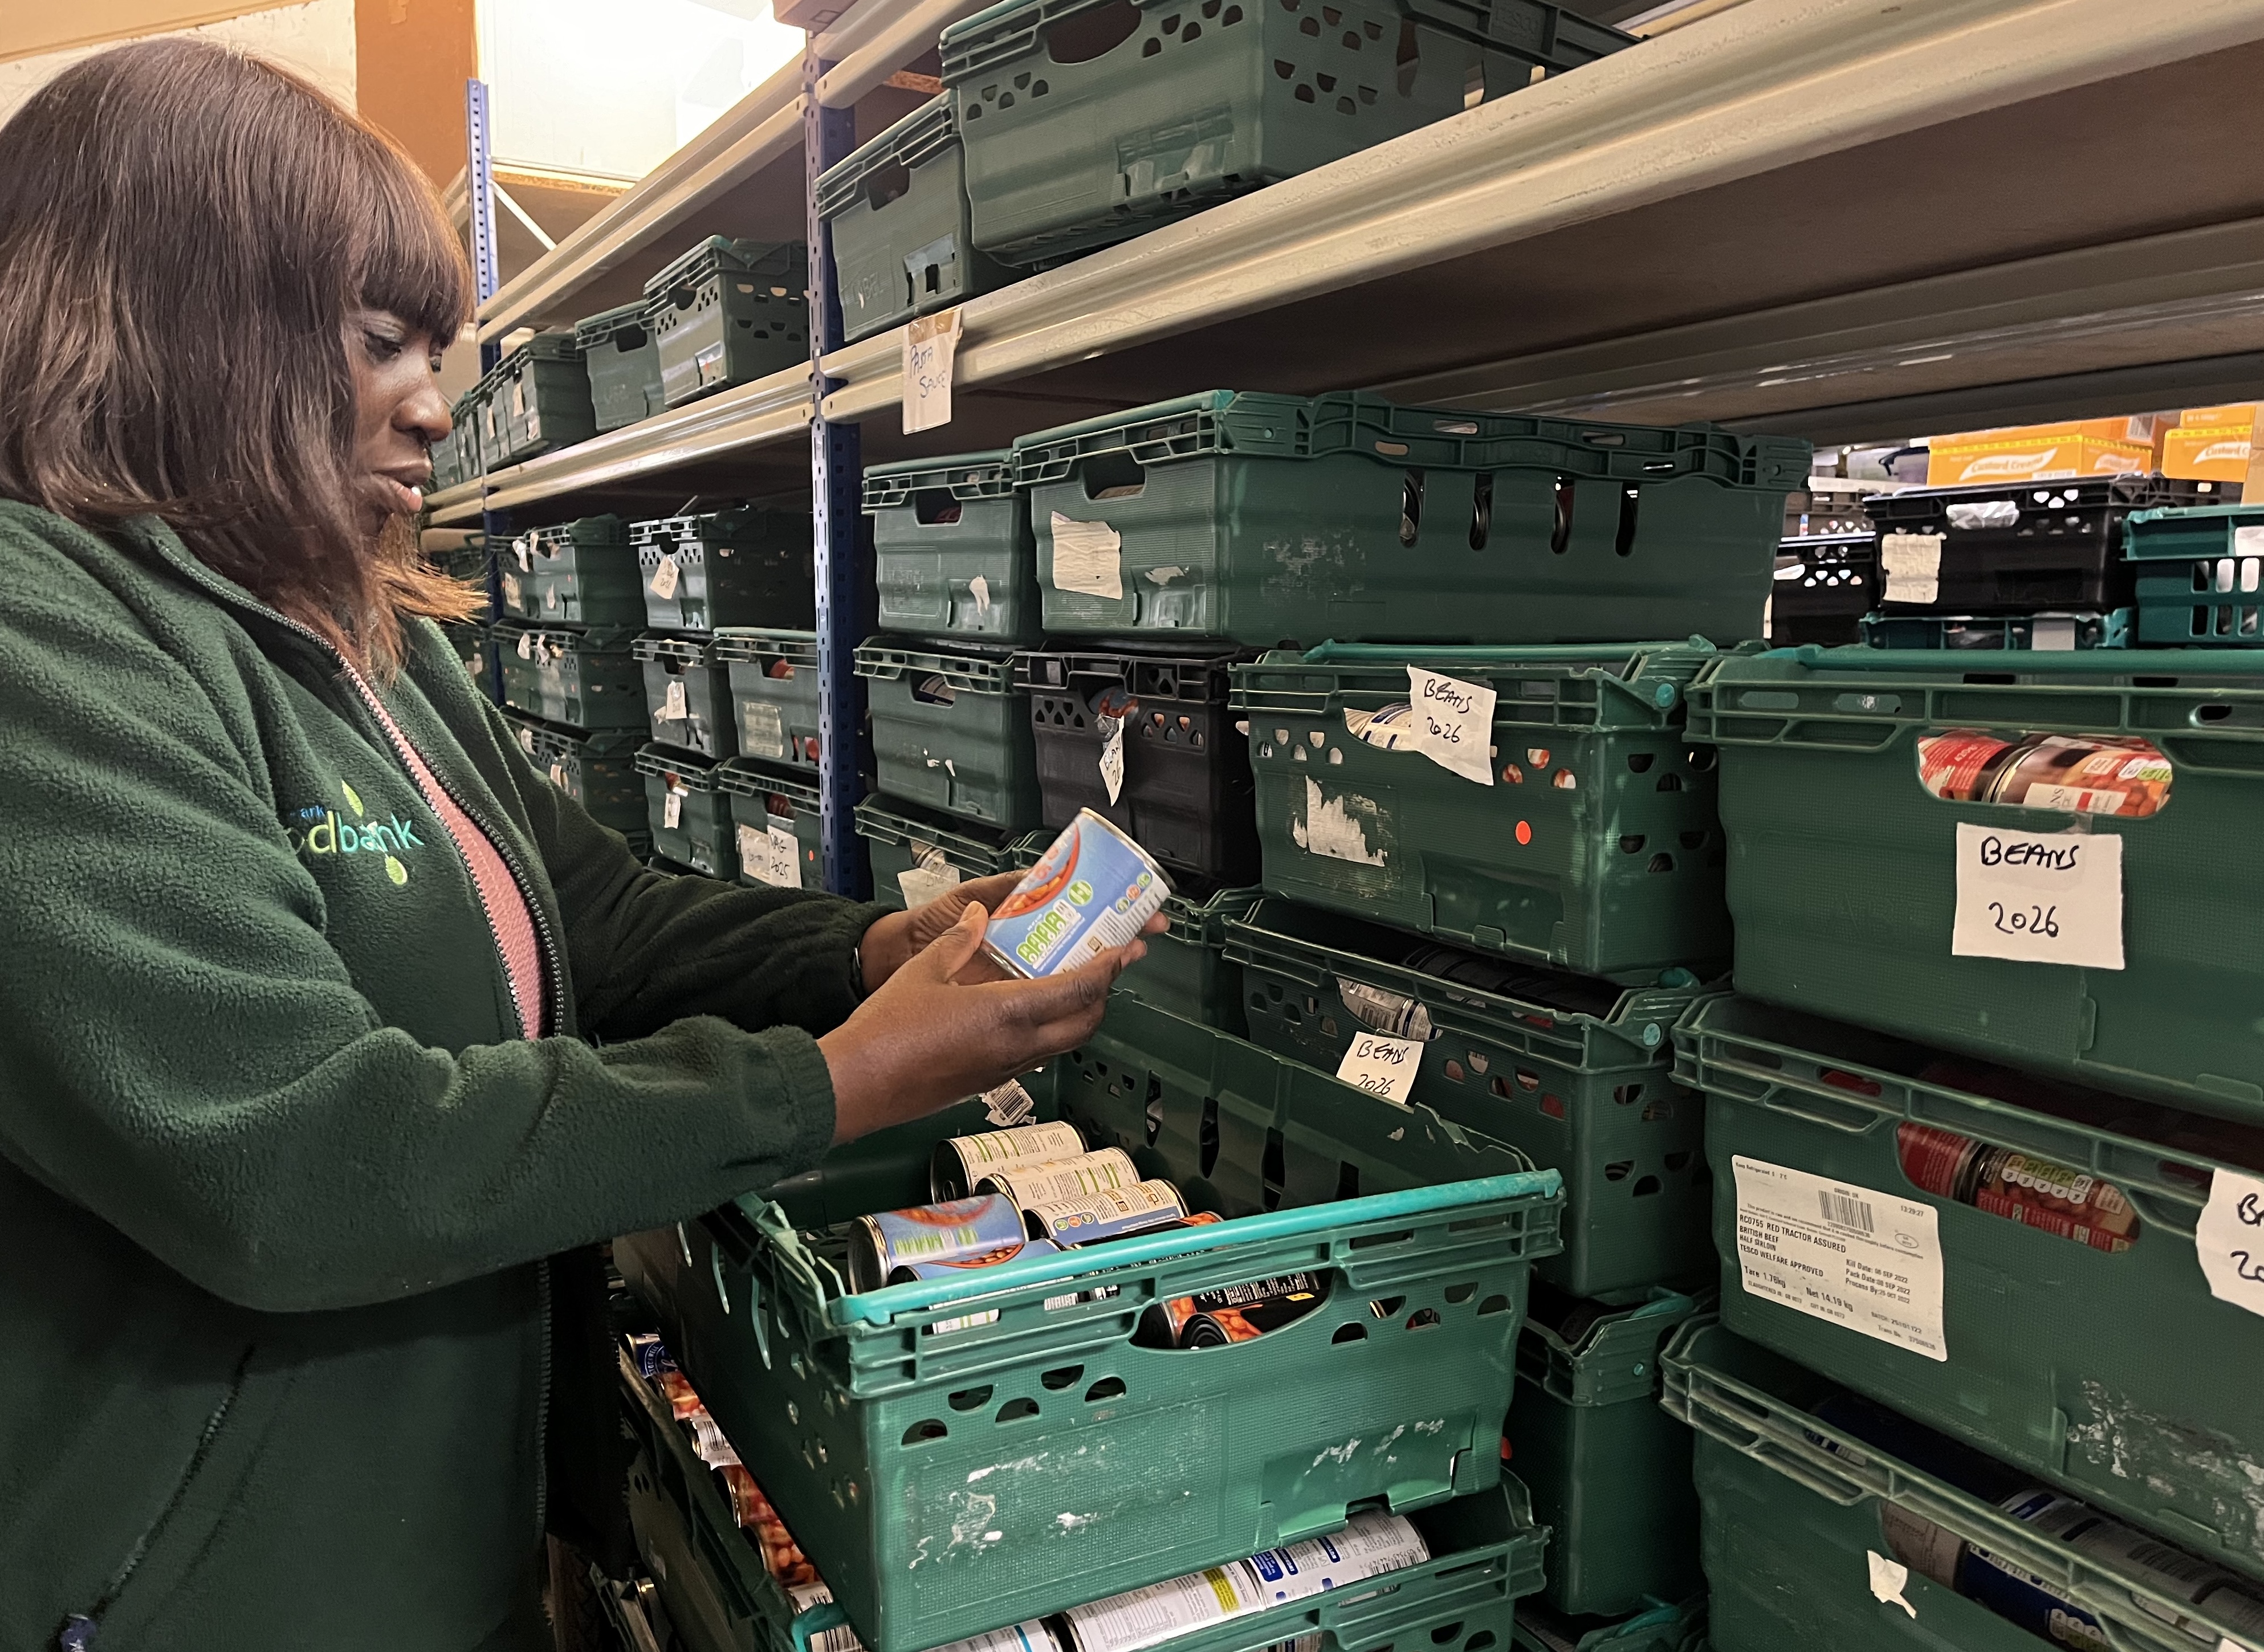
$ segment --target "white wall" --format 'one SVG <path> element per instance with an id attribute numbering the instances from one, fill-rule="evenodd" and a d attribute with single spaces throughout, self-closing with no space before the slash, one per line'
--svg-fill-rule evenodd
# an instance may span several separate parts
<path id="1" fill-rule="evenodd" d="M 186 30 L 163 32 L 207 38 L 266 55 L 308 76 L 351 107 L 356 101 L 355 0 L 307 0 L 302 4 L 254 13 Z M 4 120 L 40 85 L 71 64 L 121 42 L 75 48 L 0 62 L 0 121 Z"/>

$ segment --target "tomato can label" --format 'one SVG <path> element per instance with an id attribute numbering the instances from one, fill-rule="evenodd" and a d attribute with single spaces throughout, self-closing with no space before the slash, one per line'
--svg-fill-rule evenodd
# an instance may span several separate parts
<path id="1" fill-rule="evenodd" d="M 1004 967 L 1025 977 L 1041 978 L 1077 967 L 1137 937 L 1172 891 L 1162 867 L 1134 840 L 1092 809 L 1085 809 L 1070 822 L 992 915 L 984 946 Z"/>

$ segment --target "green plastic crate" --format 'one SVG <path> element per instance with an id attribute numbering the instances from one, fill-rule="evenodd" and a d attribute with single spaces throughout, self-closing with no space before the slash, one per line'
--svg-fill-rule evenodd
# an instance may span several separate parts
<path id="1" fill-rule="evenodd" d="M 626 1511 L 637 1555 L 649 1583 L 605 1585 L 599 1599 L 624 1646 L 642 1648 L 645 1643 L 622 1627 L 624 1612 L 617 1597 L 608 1600 L 611 1590 L 635 1590 L 641 1628 L 668 1652 L 750 1652 L 730 1639 L 734 1620 L 693 1546 L 694 1540 L 674 1500 L 664 1491 L 656 1461 L 641 1451 L 633 1451 L 625 1474 Z"/>
<path id="2" fill-rule="evenodd" d="M 672 408 L 728 388 L 809 363 L 807 296 L 809 272 L 806 248 L 799 241 L 772 245 L 715 235 L 690 249 L 645 284 L 647 322 L 654 335 L 665 405 Z"/>
<path id="3" fill-rule="evenodd" d="M 1702 1596 L 1679 1604 L 1658 1603 L 1617 1620 L 1566 1617 L 1538 1601 L 1520 1603 L 1513 1643 L 1521 1652 L 1707 1652 L 1705 1603 Z"/>
<path id="4" fill-rule="evenodd" d="M 483 477 L 488 467 L 481 444 L 485 416 L 485 393 L 487 381 L 484 377 L 457 399 L 451 408 L 453 453 L 450 474 L 453 482 L 443 483 L 436 477 L 436 486 L 457 485 Z M 439 455 L 436 449 L 435 462 L 437 470 Z"/>
<path id="5" fill-rule="evenodd" d="M 1698 1310 L 1693 1298 L 1655 1286 L 1608 1297 L 1611 1310 L 1568 1339 L 1536 1291 L 1519 1345 L 1518 1381 L 1505 1427 L 1511 1468 L 1527 1483 L 1552 1535 L 1543 1598 L 1569 1615 L 1623 1619 L 1662 1601 L 1685 1601 L 1702 1590 L 1695 1500 L 1688 1473 L 1690 1436 L 1658 1402 L 1659 1353 L 1674 1331 Z M 1549 1292 L 1549 1308 L 1569 1307 L 1573 1300 Z"/>
<path id="6" fill-rule="evenodd" d="M 985 877 L 1032 865 L 1051 838 L 1049 835 L 986 827 L 961 819 L 933 815 L 918 807 L 875 793 L 857 805 L 855 828 L 867 844 L 875 901 L 901 910 L 907 905 L 900 878 L 907 871 L 955 869 L 962 880 Z"/>
<path id="7" fill-rule="evenodd" d="M 589 386 L 595 430 L 599 433 L 636 424 L 665 409 L 657 342 L 647 318 L 648 302 L 639 300 L 580 320 L 575 325 L 575 339 L 582 352 Z"/>
<path id="8" fill-rule="evenodd" d="M 814 630 L 725 628 L 715 633 L 712 657 L 725 663 L 740 753 L 749 757 L 814 771 L 819 766 L 821 710 L 816 638 Z"/>
<path id="9" fill-rule="evenodd" d="M 500 434 L 501 448 L 490 452 L 490 465 L 519 463 L 551 451 L 584 442 L 597 432 L 588 380 L 575 336 L 566 333 L 541 333 L 504 359 L 494 371 L 490 393 L 492 425 Z"/>
<path id="10" fill-rule="evenodd" d="M 1241 1037 L 1246 1032 L 1241 967 L 1227 948 L 1226 933 L 1230 922 L 1246 914 L 1259 898 L 1260 890 L 1248 885 L 1225 888 L 1192 877 L 1178 880 L 1163 909 L 1170 926 L 1166 934 L 1146 936 L 1147 954 L 1119 975 L 1116 988 L 1183 1018 L 1195 1020 Z M 1040 845 L 1052 841 L 1046 833 Z"/>
<path id="11" fill-rule="evenodd" d="M 2126 648 L 2131 643 L 2131 609 L 2116 609 L 2103 612 L 2042 612 L 2017 615 L 1867 614 L 1860 622 L 1861 641 L 1867 646 L 1883 649 L 1964 651 L 2011 650 L 2061 651 Z"/>
<path id="12" fill-rule="evenodd" d="M 505 711 L 519 746 L 531 763 L 600 823 L 629 836 L 647 830 L 647 808 L 643 781 L 635 766 L 635 754 L 644 740 L 642 729 L 593 733 L 551 725 L 519 712 Z"/>
<path id="13" fill-rule="evenodd" d="M 1099 0 L 1007 0 L 944 30 L 940 58 L 962 137 L 974 244 L 1011 264 L 1034 264 L 1107 245 L 1460 112 L 1474 76 L 1495 96 L 1527 84 L 1536 69 L 1560 72 L 1632 43 L 1630 37 L 1536 0 L 1342 0 L 1324 8 L 1311 0 L 1188 9 L 1143 0 L 1136 7 Z"/>
<path id="14" fill-rule="evenodd" d="M 1042 632 L 1027 496 L 1014 486 L 1010 453 L 1004 450 L 869 467 L 863 475 L 863 511 L 873 518 L 880 624 L 889 631 L 911 635 L 996 641 L 1036 642 Z"/>
<path id="15" fill-rule="evenodd" d="M 867 680 L 877 785 L 883 792 L 918 804 L 1022 833 L 1040 827 L 1042 813 L 1027 695 L 1016 689 L 1012 660 L 1006 654 L 876 637 L 855 650 L 855 673 Z"/>
<path id="16" fill-rule="evenodd" d="M 833 1263 L 798 1236 L 783 1214 L 749 1199 L 684 1229 L 633 1236 L 615 1247 L 625 1274 L 661 1317 L 669 1345 L 729 1437 L 766 1467 L 765 1490 L 874 1652 L 911 1652 L 1340 1526 L 1350 1506 L 1375 1498 L 1404 1511 L 1494 1488 L 1502 1478 L 1497 1445 L 1531 1257 L 1554 1245 L 1558 1182 L 1515 1154 L 1117 994 L 1102 1030 L 1057 1076 L 1063 1113 L 1232 1220 L 1065 1255 L 1015 1261 L 975 1276 L 848 1296 Z M 1129 1342 L 1145 1307 L 1188 1292 L 1302 1269 L 1330 1275 L 1330 1299 L 1291 1327 L 1215 1352 L 1143 1348 Z M 998 1319 L 937 1336 L 925 1330 L 979 1293 Z M 1061 1304 L 1106 1282 L 1117 1294 Z"/>
<path id="17" fill-rule="evenodd" d="M 1736 435 L 1703 424 L 1659 429 L 1400 406 L 1357 392 L 1305 398 L 1222 389 L 1020 437 L 1012 446 L 1017 485 L 1028 492 L 1045 629 L 1056 634 L 1190 632 L 1264 647 L 1335 640 L 1501 644 L 1613 641 L 1701 634 L 1724 644 L 1760 635 L 1785 494 L 1804 477 L 1810 450 L 1802 441 Z"/>
<path id="18" fill-rule="evenodd" d="M 640 748 L 633 762 L 644 779 L 648 825 L 656 854 L 708 877 L 733 880 L 738 866 L 730 802 L 714 761 L 655 743 Z"/>
<path id="19" fill-rule="evenodd" d="M 463 445 L 463 432 L 454 422 L 456 409 L 451 408 L 452 422 L 449 431 L 430 446 L 429 453 L 432 475 L 426 489 L 427 494 L 458 487 L 474 474 L 467 470 Z"/>
<path id="20" fill-rule="evenodd" d="M 631 648 L 642 668 L 649 725 L 655 741 L 717 760 L 737 755 L 737 726 L 725 664 L 715 656 L 712 638 L 696 635 L 647 635 L 637 638 Z"/>
<path id="21" fill-rule="evenodd" d="M 2138 645 L 2223 648 L 2264 646 L 2264 504 L 2159 508 L 2132 513 L 2123 522 L 2123 550 L 2134 576 Z"/>
<path id="22" fill-rule="evenodd" d="M 1673 1082 L 1670 1029 L 1702 989 L 1695 982 L 1631 989 L 1537 967 L 1512 965 L 1273 897 L 1224 926 L 1224 956 L 1241 967 L 1246 1022 L 1256 1042 L 1333 1072 L 1361 1031 L 1424 1039 L 1410 1098 L 1467 1127 L 1511 1145 L 1566 1178 L 1564 1250 L 1538 1266 L 1536 1277 L 1580 1297 L 1668 1281 L 1703 1282 L 1715 1268 L 1709 1241 L 1712 1185 L 1703 1151 L 1702 1098 Z"/>
<path id="23" fill-rule="evenodd" d="M 2264 996 L 2264 961 L 2250 938 L 2263 908 L 2243 880 L 2195 873 L 2223 866 L 2226 845 L 2250 842 L 2264 804 L 2264 658 L 2237 651 L 2128 651 L 2116 656 L 2024 654 L 1979 667 L 1969 658 L 1855 648 L 1782 651 L 1719 661 L 1691 691 L 1690 737 L 1718 745 L 1739 990 L 1800 1010 L 2204 1112 L 2264 1122 L 2264 1021 L 2227 1009 Z M 1921 736 L 1956 729 L 2144 736 L 2171 758 L 2174 776 L 2166 805 L 2151 818 L 2088 817 L 2092 830 L 2121 837 L 2124 969 L 2110 970 L 1951 954 L 1958 823 L 2038 832 L 2067 831 L 2073 815 L 2012 805 L 1943 801 L 1920 784 L 1916 746 Z"/>
<path id="24" fill-rule="evenodd" d="M 440 627 L 465 668 L 485 693 L 493 699 L 499 693 L 500 669 L 495 634 L 490 627 L 477 623 L 446 623 Z"/>
<path id="25" fill-rule="evenodd" d="M 494 633 L 501 673 L 503 704 L 548 721 L 586 730 L 643 729 L 648 723 L 641 666 L 631 652 L 632 634 L 625 629 L 578 630 L 498 627 Z"/>
<path id="26" fill-rule="evenodd" d="M 736 505 L 726 510 L 632 523 L 629 531 L 643 593 L 646 624 L 657 630 L 708 632 L 728 627 L 781 627 L 810 629 L 815 624 L 814 544 L 810 516 Z"/>
<path id="27" fill-rule="evenodd" d="M 638 626 L 644 622 L 644 605 L 635 554 L 628 541 L 627 526 L 617 515 L 599 514 L 514 535 L 498 553 L 498 583 L 505 612 L 536 625 L 609 627 Z"/>
<path id="28" fill-rule="evenodd" d="M 751 762 L 737 760 L 722 764 L 715 776 L 729 797 L 740 882 L 822 890 L 824 883 L 820 794 L 810 779 Z"/>
<path id="29" fill-rule="evenodd" d="M 1812 1368 L 2226 1565 L 2264 1577 L 2264 1406 L 2225 1373 L 2264 1361 L 2264 1320 L 2212 1297 L 2195 1262 L 2193 1235 L 2212 1177 L 2225 1163 L 2199 1147 L 2165 1147 L 2160 1139 L 2194 1140 L 2191 1119 L 2163 1107 L 2030 1083 L 2022 1095 L 2046 1093 L 2072 1116 L 2054 1116 L 1976 1092 L 1991 1069 L 1947 1066 L 1927 1048 L 1726 996 L 1698 1005 L 1676 1035 L 1682 1077 L 1706 1091 L 1725 1324 Z M 1934 1210 L 1942 1276 L 1943 1362 L 1745 1291 L 1738 1248 L 1737 1157 L 1763 1162 Z M 1897 1141 L 1905 1119 L 2020 1150 L 2119 1186 L 2137 1210 L 2138 1229 L 2129 1250 L 2114 1254 L 1921 1191 L 1903 1170 Z"/>
<path id="30" fill-rule="evenodd" d="M 852 343 L 1008 284 L 1013 274 L 974 248 L 969 229 L 963 156 L 950 93 L 945 91 L 821 175 L 816 189 L 816 211 L 831 228 L 836 284 L 845 342 Z"/>
<path id="31" fill-rule="evenodd" d="M 2207 1607 L 2145 1597 L 2107 1565 L 1866 1440 L 1809 1415 L 1835 1386 L 1702 1318 L 1686 1327 L 1665 1354 L 1665 1404 L 1696 1431 L 1695 1466 L 1712 1641 L 1725 1652 L 2035 1652 L 2045 1641 L 1912 1568 L 1899 1591 L 1909 1610 L 1873 1595 L 1871 1557 L 1892 1557 L 1880 1516 L 1890 1502 L 2022 1569 L 2106 1624 L 2122 1652 L 2194 1652 L 2197 1644 L 2164 1619 L 2181 1612 L 2227 1634 Z"/>
<path id="32" fill-rule="evenodd" d="M 1234 669 L 1233 706 L 1248 722 L 1266 888 L 1297 900 L 1629 985 L 1716 974 L 1729 962 L 1731 937 L 1723 892 L 1723 837 L 1715 812 L 1715 754 L 1685 737 L 1683 693 L 1714 651 L 1698 642 L 1462 650 L 1330 644 L 1302 655 L 1280 651 Z M 1390 749 L 1351 734 L 1347 718 L 1409 704 L 1409 663 L 1495 689 L 1493 785 L 1482 786 L 1411 750 Z"/>

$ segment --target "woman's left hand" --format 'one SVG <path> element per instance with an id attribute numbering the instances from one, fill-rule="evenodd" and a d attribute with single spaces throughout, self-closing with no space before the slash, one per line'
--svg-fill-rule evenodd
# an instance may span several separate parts
<path id="1" fill-rule="evenodd" d="M 866 992 L 878 990 L 901 966 L 953 928 L 969 902 L 979 902 L 988 912 L 994 912 L 1025 875 L 1016 871 L 959 883 L 940 897 L 911 910 L 889 914 L 870 925 L 861 939 L 860 950 Z M 954 977 L 961 984 L 1012 979 L 986 953 L 978 951 Z M 1168 920 L 1159 912 L 1144 926 L 1143 934 L 1162 934 L 1168 929 Z"/>

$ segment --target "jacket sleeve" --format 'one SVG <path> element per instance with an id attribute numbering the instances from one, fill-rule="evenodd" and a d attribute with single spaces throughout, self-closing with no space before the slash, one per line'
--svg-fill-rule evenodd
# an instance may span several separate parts
<path id="1" fill-rule="evenodd" d="M 174 656 L 206 645 L 166 635 L 161 610 L 147 622 L 76 562 L 0 534 L 8 574 L 0 589 L 0 980 L 9 1028 L 0 1045 L 0 1153 L 214 1294 L 265 1311 L 318 1310 L 406 1296 L 614 1235 L 675 1221 L 810 1165 L 830 1144 L 834 1114 L 828 1069 L 809 1033 L 793 1026 L 751 1032 L 699 1015 L 603 1049 L 568 1037 L 476 1047 L 450 1054 L 381 1023 L 325 935 L 323 895 L 284 836 L 250 701 L 205 685 Z"/>
<path id="2" fill-rule="evenodd" d="M 860 997 L 856 950 L 866 929 L 889 909 L 819 892 L 738 886 L 708 878 L 671 876 L 642 867 L 620 835 L 602 826 L 524 758 L 498 711 L 483 699 L 482 710 L 533 833 L 562 910 L 581 1032 L 603 1041 L 646 1036 L 685 1015 L 717 1016 L 746 1031 L 791 1025 L 817 1036 L 840 1025 Z"/>

